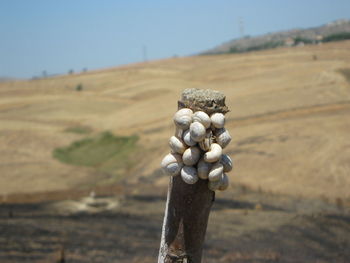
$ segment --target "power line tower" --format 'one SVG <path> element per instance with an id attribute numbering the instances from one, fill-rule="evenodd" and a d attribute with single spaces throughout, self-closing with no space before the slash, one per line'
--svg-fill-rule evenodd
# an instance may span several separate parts
<path id="1" fill-rule="evenodd" d="M 148 58 L 147 57 L 147 46 L 145 45 L 143 45 L 142 49 L 143 61 L 146 62 L 147 62 Z"/>
<path id="2" fill-rule="evenodd" d="M 246 35 L 245 34 L 244 21 L 242 17 L 239 17 L 238 22 L 239 30 L 241 39 L 242 38 Z"/>

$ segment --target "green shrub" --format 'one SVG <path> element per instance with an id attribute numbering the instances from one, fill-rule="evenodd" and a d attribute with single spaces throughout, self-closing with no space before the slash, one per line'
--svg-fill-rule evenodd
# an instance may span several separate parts
<path id="1" fill-rule="evenodd" d="M 83 89 L 83 85 L 81 83 L 79 84 L 75 87 L 76 92 L 77 91 L 81 91 Z"/>
<path id="2" fill-rule="evenodd" d="M 339 69 L 338 72 L 342 74 L 349 83 L 350 83 L 350 68 L 341 68 L 343 69 Z"/>
<path id="3" fill-rule="evenodd" d="M 65 163 L 78 166 L 94 167 L 98 170 L 112 174 L 116 174 L 118 170 L 128 169 L 132 165 L 135 158 L 131 158 L 132 153 L 137 149 L 136 144 L 138 140 L 138 136 L 116 136 L 107 131 L 100 134 L 94 137 L 91 137 L 76 141 L 65 147 L 56 148 L 53 152 L 53 157 Z"/>
<path id="4" fill-rule="evenodd" d="M 343 40 L 350 39 L 350 32 L 341 32 L 343 33 L 338 33 L 330 35 L 327 36 L 323 38 L 323 42 L 339 41 Z"/>
<path id="5" fill-rule="evenodd" d="M 92 132 L 92 129 L 90 127 L 86 126 L 71 126 L 73 127 L 69 127 L 63 131 L 65 131 L 65 132 L 81 134 L 87 134 Z"/>
<path id="6" fill-rule="evenodd" d="M 294 44 L 297 45 L 300 43 L 308 44 L 312 44 L 314 41 L 310 39 L 299 36 L 298 36 L 294 38 Z"/>
<path id="7" fill-rule="evenodd" d="M 242 53 L 246 52 L 257 51 L 262 50 L 275 48 L 281 46 L 283 46 L 284 43 L 281 41 L 269 41 L 271 42 L 266 42 L 262 44 L 248 47 L 247 48 L 231 47 L 227 53 Z"/>

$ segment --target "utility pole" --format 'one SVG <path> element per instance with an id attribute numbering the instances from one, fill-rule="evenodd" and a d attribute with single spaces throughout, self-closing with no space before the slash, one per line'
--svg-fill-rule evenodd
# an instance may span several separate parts
<path id="1" fill-rule="evenodd" d="M 244 38 L 245 34 L 244 27 L 244 21 L 242 17 L 239 17 L 238 26 L 239 26 L 239 30 L 241 38 Z"/>
<path id="2" fill-rule="evenodd" d="M 146 62 L 147 62 L 148 59 L 147 54 L 147 46 L 145 45 L 143 45 L 142 49 L 143 61 Z"/>

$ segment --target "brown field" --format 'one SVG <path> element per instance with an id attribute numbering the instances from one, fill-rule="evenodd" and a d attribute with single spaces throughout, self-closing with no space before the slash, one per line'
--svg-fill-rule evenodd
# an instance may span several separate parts
<path id="1" fill-rule="evenodd" d="M 350 41 L 315 46 L 309 46 L 301 48 L 281 49 L 245 54 L 176 58 L 53 78 L 5 83 L 0 83 L 0 192 L 4 195 L 53 191 L 95 186 L 106 176 L 93 169 L 68 165 L 60 162 L 52 157 L 53 148 L 64 146 L 86 135 L 64 132 L 68 128 L 78 126 L 88 126 L 94 133 L 109 130 L 118 135 L 137 134 L 144 153 L 138 157 L 138 164 L 116 181 L 134 183 L 148 177 L 158 186 L 167 184 L 167 178 L 154 173 L 159 167 L 160 160 L 168 151 L 167 140 L 173 132 L 172 116 L 177 107 L 177 100 L 184 88 L 209 88 L 225 92 L 230 110 L 227 125 L 234 139 L 227 151 L 235 160 L 235 170 L 231 176 L 232 182 L 267 191 L 307 197 L 324 198 L 331 200 L 338 198 L 346 200 L 350 199 L 350 83 L 340 70 L 350 68 Z M 81 92 L 74 89 L 80 83 L 84 86 Z"/>
<path id="2" fill-rule="evenodd" d="M 230 111 L 227 115 L 227 127 L 234 139 L 225 151 L 233 157 L 235 164 L 234 172 L 230 175 L 232 184 L 226 192 L 218 193 L 210 218 L 204 253 L 204 263 L 259 262 L 348 262 L 350 252 L 350 41 L 297 48 L 285 48 L 245 54 L 175 58 L 71 75 L 35 80 L 0 83 L 0 262 L 63 262 L 62 257 L 68 262 L 155 262 L 158 250 L 168 177 L 160 173 L 159 166 L 161 159 L 168 151 L 168 140 L 174 131 L 172 120 L 181 91 L 186 88 L 209 88 L 225 92 Z M 93 136 L 108 130 L 117 135 L 139 135 L 138 150 L 132 153 L 132 161 L 118 176 L 111 170 L 65 164 L 52 157 L 54 149 L 66 146 L 77 140 Z M 97 199 L 85 198 L 92 189 L 97 193 Z M 84 87 L 80 92 L 75 89 L 80 84 Z"/>

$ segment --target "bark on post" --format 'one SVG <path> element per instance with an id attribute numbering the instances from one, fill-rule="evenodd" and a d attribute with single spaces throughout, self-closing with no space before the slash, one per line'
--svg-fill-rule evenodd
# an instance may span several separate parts
<path id="1" fill-rule="evenodd" d="M 210 210 L 215 198 L 215 192 L 208 189 L 208 180 L 199 180 L 194 185 L 186 184 L 181 178 L 181 176 L 170 177 L 166 207 L 162 231 L 161 242 L 158 260 L 158 263 L 173 263 L 177 262 L 190 263 L 201 263 L 203 245 L 205 237 Z M 189 108 L 195 111 L 204 111 L 209 115 L 216 112 L 225 114 L 228 110 L 225 104 L 225 97 L 222 93 L 212 90 L 188 89 L 183 91 L 180 102 L 178 100 L 178 108 Z"/>

